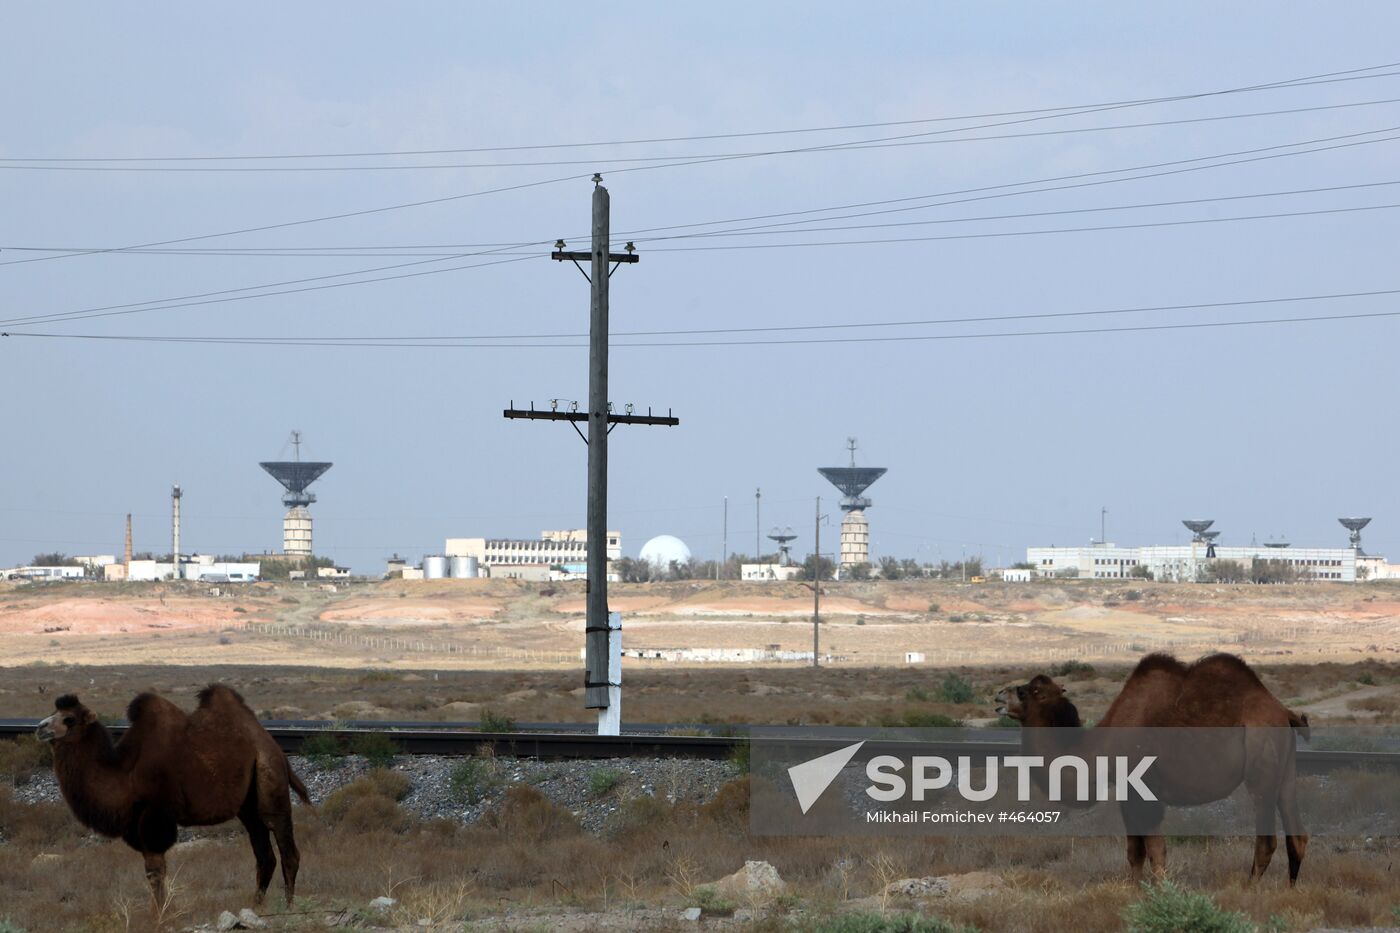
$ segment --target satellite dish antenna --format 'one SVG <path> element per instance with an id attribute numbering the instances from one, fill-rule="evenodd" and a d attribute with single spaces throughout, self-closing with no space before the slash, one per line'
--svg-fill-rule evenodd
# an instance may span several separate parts
<path id="1" fill-rule="evenodd" d="M 1208 559 L 1214 559 L 1216 555 L 1215 543 L 1221 532 L 1217 530 L 1205 531 L 1201 532 L 1201 538 L 1207 543 L 1207 551 L 1206 555 Z"/>
<path id="2" fill-rule="evenodd" d="M 796 539 L 796 535 L 791 527 L 779 528 L 775 526 L 769 533 L 767 537 L 777 543 L 779 552 L 779 566 L 789 566 L 791 562 L 790 552 L 791 548 L 790 542 Z"/>
<path id="3" fill-rule="evenodd" d="M 312 553 L 311 518 L 305 507 L 316 501 L 316 495 L 307 491 L 308 487 L 332 467 L 332 462 L 305 462 L 300 460 L 301 431 L 293 431 L 291 437 L 295 460 L 289 461 L 260 462 L 260 466 L 283 486 L 286 492 L 281 501 L 289 509 L 284 519 L 284 554 L 309 557 Z"/>
<path id="4" fill-rule="evenodd" d="M 1338 519 L 1339 523 L 1349 531 L 1350 546 L 1359 554 L 1363 553 L 1361 549 L 1361 530 L 1371 522 L 1371 517 L 1356 517 Z"/>
<path id="5" fill-rule="evenodd" d="M 1193 542 L 1198 543 L 1204 543 L 1208 540 L 1204 537 L 1205 532 L 1214 524 L 1214 520 L 1183 520 L 1182 524 L 1190 530 L 1193 534 Z"/>

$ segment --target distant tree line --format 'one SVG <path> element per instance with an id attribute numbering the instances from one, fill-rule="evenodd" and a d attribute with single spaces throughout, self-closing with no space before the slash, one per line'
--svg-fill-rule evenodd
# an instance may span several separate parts
<path id="1" fill-rule="evenodd" d="M 667 567 L 628 557 L 614 561 L 612 566 L 623 582 L 636 583 L 688 580 L 741 580 L 743 564 L 778 564 L 778 554 L 768 554 L 754 558 L 742 553 L 729 554 L 725 561 L 705 560 L 674 561 Z M 864 563 L 851 566 L 843 572 L 843 578 L 848 580 L 897 579 L 965 579 L 985 575 L 984 559 L 978 557 L 956 562 L 922 563 L 912 558 L 883 557 L 875 564 Z M 836 576 L 836 564 L 830 557 L 808 554 L 799 566 L 798 579 L 806 581 L 817 579 L 830 580 Z"/>

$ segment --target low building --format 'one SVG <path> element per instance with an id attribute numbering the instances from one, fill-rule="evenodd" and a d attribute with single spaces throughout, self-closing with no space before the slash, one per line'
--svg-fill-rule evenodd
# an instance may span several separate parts
<path id="1" fill-rule="evenodd" d="M 1078 547 L 1043 547 L 1027 549 L 1027 561 L 1034 565 L 1036 574 L 1043 577 L 1066 577 L 1088 579 L 1125 579 L 1145 575 L 1157 581 L 1192 582 L 1200 580 L 1214 561 L 1228 561 L 1240 564 L 1248 571 L 1258 564 L 1271 563 L 1295 570 L 1303 578 L 1319 581 L 1356 582 L 1357 552 L 1350 548 L 1313 548 L 1273 547 L 1265 545 L 1235 546 L 1213 545 L 1197 542 L 1188 545 L 1120 547 L 1111 543 Z"/>
<path id="2" fill-rule="evenodd" d="M 317 570 L 317 577 L 323 579 L 347 579 L 351 576 L 351 572 L 349 568 L 341 567 L 319 567 Z"/>
<path id="3" fill-rule="evenodd" d="M 261 566 L 259 562 L 227 562 L 209 561 L 183 564 L 182 568 L 184 579 L 203 582 L 255 582 L 260 578 Z"/>
<path id="4" fill-rule="evenodd" d="M 489 576 L 524 579 L 520 574 L 503 573 L 502 570 L 542 564 L 547 568 L 574 565 L 587 565 L 587 531 L 582 529 L 571 530 L 543 531 L 538 539 L 474 538 L 450 538 L 445 541 L 444 555 L 450 561 L 453 557 L 476 558 Z M 607 535 L 607 560 L 611 563 L 622 557 L 620 532 L 610 530 Z"/>
<path id="5" fill-rule="evenodd" d="M 31 565 L 4 570 L 0 570 L 0 579 L 41 581 L 46 582 L 83 579 L 86 574 L 86 567 L 61 565 L 55 566 L 35 566 Z"/>
<path id="6" fill-rule="evenodd" d="M 803 572 L 803 567 L 795 565 L 783 565 L 773 563 L 741 564 L 741 579 L 745 581 L 788 581 L 799 579 Z"/>
<path id="7" fill-rule="evenodd" d="M 543 563 L 523 564 L 505 564 L 493 566 L 489 575 L 493 578 L 512 579 L 532 582 L 547 582 L 551 580 L 551 565 Z"/>
<path id="8" fill-rule="evenodd" d="M 1004 582 L 1019 583 L 1023 583 L 1030 582 L 1035 572 L 1029 568 L 1006 568 L 1000 571 L 1001 577 Z"/>

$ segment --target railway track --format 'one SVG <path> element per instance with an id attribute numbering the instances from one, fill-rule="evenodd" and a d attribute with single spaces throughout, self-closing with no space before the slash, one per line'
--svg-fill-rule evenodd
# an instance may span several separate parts
<path id="1" fill-rule="evenodd" d="M 724 759 L 735 756 L 748 741 L 748 735 L 716 732 L 710 727 L 680 727 L 661 724 L 639 724 L 621 736 L 598 736 L 587 723 L 524 723 L 515 732 L 483 732 L 476 723 L 441 723 L 374 721 L 331 722 L 318 720 L 293 721 L 264 721 L 264 726 L 288 754 L 300 754 L 304 742 L 313 736 L 333 736 L 348 746 L 357 736 L 374 733 L 388 735 L 406 755 L 466 756 L 476 754 L 485 746 L 500 756 L 548 759 L 604 759 L 642 757 Z M 1349 766 L 1400 771 L 1400 752 L 1302 749 L 1296 753 L 1299 773 L 1324 773 Z M 1012 754 L 1020 748 L 1016 741 L 954 740 L 919 743 L 921 753 L 954 757 L 965 755 Z M 831 738 L 794 735 L 773 738 L 796 751 L 819 755 L 838 746 Z M 34 733 L 38 719 L 0 719 L 0 741 Z M 910 742 L 873 739 L 862 750 L 861 759 L 878 754 L 908 753 Z M 108 726 L 116 738 L 126 729 L 124 722 Z"/>

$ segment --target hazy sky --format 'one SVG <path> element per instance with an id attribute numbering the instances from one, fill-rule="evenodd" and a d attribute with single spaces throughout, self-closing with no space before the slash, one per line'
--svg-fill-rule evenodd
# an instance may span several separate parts
<path id="1" fill-rule="evenodd" d="M 1201 93 L 1380 65 L 1399 59 L 1395 4 L 880 4 L 788 3 L 615 5 L 314 3 L 11 5 L 0 42 L 0 166 L 20 159 L 337 153 L 506 147 L 741 133 L 964 116 Z M 1344 545 L 1337 515 L 1374 515 L 1367 549 L 1400 557 L 1400 516 L 1394 497 L 1395 317 L 1286 325 L 1044 337 L 613 350 L 613 400 L 675 409 L 681 428 L 619 428 L 612 436 L 612 519 L 630 555 L 652 534 L 677 534 L 702 558 L 719 555 L 722 497 L 730 497 L 730 550 L 753 550 L 755 486 L 764 489 L 762 525 L 794 525 L 809 551 L 815 497 L 837 498 L 815 468 L 845 463 L 845 437 L 860 437 L 860 462 L 890 468 L 869 494 L 875 555 L 1019 560 L 1026 545 L 1088 542 L 1107 506 L 1109 537 L 1122 544 L 1183 541 L 1179 518 L 1213 517 L 1229 545 L 1285 534 L 1297 544 Z M 184 485 L 184 550 L 226 552 L 280 547 L 282 490 L 256 466 L 283 453 L 291 428 L 305 432 L 304 457 L 336 462 L 315 488 L 316 550 L 366 572 L 388 555 L 436 553 L 447 536 L 523 536 L 584 523 L 585 447 L 566 425 L 504 421 L 506 404 L 586 397 L 586 351 L 575 347 L 338 348 L 10 338 L 1 341 L 0 566 L 42 551 L 120 552 L 123 514 L 134 512 L 137 549 L 169 550 L 168 487 Z M 996 216 L 990 220 L 749 237 L 637 241 L 643 260 L 612 278 L 614 332 L 884 322 L 1100 310 L 1396 289 L 1396 209 L 1028 236 L 966 236 L 1400 204 L 1399 140 L 1154 178 L 937 206 L 817 224 L 822 227 Z M 184 168 L 574 162 L 567 165 L 341 172 L 144 172 L 0 170 L 0 263 L 50 256 L 18 247 L 121 247 L 231 231 L 603 171 L 616 233 L 984 188 L 1400 128 L 1400 103 L 1125 129 L 957 142 L 953 140 L 1400 99 L 1400 76 L 1177 101 L 951 133 L 1020 116 L 773 136 L 405 157 L 156 163 Z M 90 335 L 305 337 L 577 334 L 587 329 L 587 283 L 533 245 L 540 258 L 362 285 L 0 329 Z M 15 320 L 421 262 L 388 275 L 481 263 L 485 258 L 125 254 L 0 264 L 0 321 Z M 388 247 L 553 242 L 586 248 L 591 185 L 586 177 L 437 204 L 180 244 L 184 248 Z M 1067 329 L 1393 311 L 1397 296 L 972 324 L 652 338 L 658 340 L 814 339 Z M 929 133 L 900 146 L 778 155 L 643 170 L 612 160 L 788 149 Z M 1345 191 L 1025 218 L 1003 216 L 1377 183 Z M 761 248 L 764 244 L 954 236 L 897 243 Z M 148 169 L 152 162 L 43 163 Z"/>

